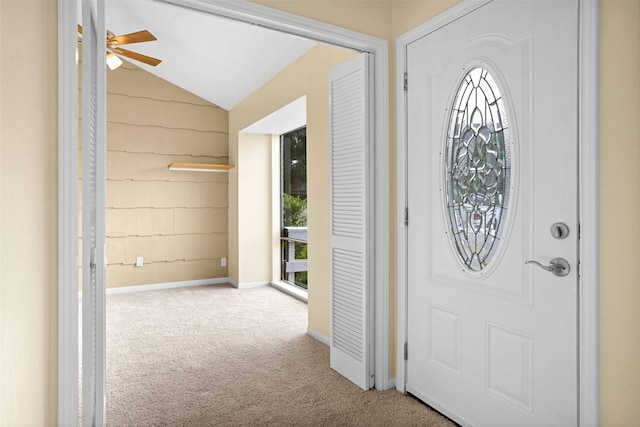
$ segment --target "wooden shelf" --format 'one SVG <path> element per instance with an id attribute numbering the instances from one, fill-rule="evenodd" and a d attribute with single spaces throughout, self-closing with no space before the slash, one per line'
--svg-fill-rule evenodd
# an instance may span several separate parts
<path id="1" fill-rule="evenodd" d="M 230 169 L 235 167 L 234 165 L 212 164 L 190 163 L 181 163 L 175 162 L 169 164 L 169 170 L 180 171 L 212 172 L 228 172 Z"/>

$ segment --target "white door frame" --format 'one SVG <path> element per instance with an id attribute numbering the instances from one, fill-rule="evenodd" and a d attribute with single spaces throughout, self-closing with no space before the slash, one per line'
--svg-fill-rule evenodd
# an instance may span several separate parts
<path id="1" fill-rule="evenodd" d="M 373 267 L 373 280 L 367 286 L 373 286 L 374 300 L 373 314 L 375 387 L 383 391 L 393 386 L 389 376 L 389 291 L 388 268 L 389 264 L 388 241 L 389 222 L 388 211 L 389 202 L 388 185 L 388 50 L 387 41 L 249 2 L 228 0 L 155 0 L 159 2 L 184 7 L 221 17 L 244 22 L 354 50 L 371 53 L 374 58 L 370 79 L 374 82 L 370 106 L 374 115 L 373 160 L 369 166 L 376 172 L 371 174 L 373 178 L 374 198 L 369 240 L 374 242 Z M 76 44 L 77 0 L 58 0 L 58 45 L 59 53 L 58 94 L 59 100 L 58 135 L 58 209 L 59 269 L 58 288 L 59 292 L 58 311 L 58 420 L 60 426 L 75 425 L 77 421 L 78 342 L 77 293 L 77 176 L 77 107 L 77 76 L 75 58 Z"/>
<path id="2" fill-rule="evenodd" d="M 77 79 L 78 77 L 76 59 L 78 12 L 77 1 L 58 1 L 58 189 L 58 397 L 58 426 L 78 426 L 78 359 L 78 260 L 78 131 L 77 121 L 78 109 Z"/>
<path id="3" fill-rule="evenodd" d="M 578 328 L 579 348 L 578 352 L 579 380 L 579 423 L 583 426 L 598 426 L 600 417 L 599 373 L 599 154 L 599 2 L 595 0 L 579 0 L 579 42 L 578 87 L 579 195 L 579 218 L 580 230 L 579 253 L 579 315 Z M 407 229 L 404 222 L 407 203 L 408 180 L 407 171 L 407 125 L 405 79 L 408 45 L 422 37 L 482 6 L 492 0 L 466 0 L 396 39 L 396 68 L 397 126 L 396 205 L 398 221 L 396 225 L 397 247 L 397 367 L 396 388 L 405 393 L 406 375 L 406 363 L 404 359 L 404 346 L 407 339 Z"/>

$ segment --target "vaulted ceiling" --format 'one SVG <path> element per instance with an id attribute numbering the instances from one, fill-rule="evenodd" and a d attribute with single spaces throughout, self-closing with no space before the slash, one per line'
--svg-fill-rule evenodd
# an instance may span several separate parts
<path id="1" fill-rule="evenodd" d="M 317 42 L 251 25 L 217 17 L 175 6 L 148 0 L 107 0 L 106 5 L 106 25 L 109 30 L 119 35 L 146 29 L 157 37 L 157 41 L 122 46 L 136 52 L 161 59 L 162 63 L 154 68 L 132 60 L 136 65 L 196 95 L 225 109 L 229 110 L 267 82 L 318 43 Z"/>

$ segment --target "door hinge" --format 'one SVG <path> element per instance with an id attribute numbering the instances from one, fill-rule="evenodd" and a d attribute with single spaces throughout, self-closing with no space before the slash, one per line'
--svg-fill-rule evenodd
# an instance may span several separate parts
<path id="1" fill-rule="evenodd" d="M 408 74 L 406 71 L 404 74 L 404 90 L 407 91 L 408 89 Z"/>
<path id="2" fill-rule="evenodd" d="M 409 214 L 408 207 L 405 207 L 404 218 L 404 222 L 405 226 L 408 226 L 409 222 Z"/>
<path id="3" fill-rule="evenodd" d="M 404 345 L 404 360 L 407 361 L 408 359 L 408 342 L 405 342 Z"/>

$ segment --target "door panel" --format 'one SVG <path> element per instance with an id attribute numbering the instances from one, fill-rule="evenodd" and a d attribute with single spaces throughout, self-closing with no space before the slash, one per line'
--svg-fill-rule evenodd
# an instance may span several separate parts
<path id="1" fill-rule="evenodd" d="M 330 86 L 330 247 L 331 309 L 330 366 L 363 389 L 371 388 L 371 343 L 369 325 L 369 317 L 371 309 L 370 291 L 368 285 L 369 275 L 368 222 L 367 213 L 370 200 L 367 175 L 368 144 L 370 136 L 368 113 L 368 54 L 362 54 L 332 69 L 329 76 Z"/>
<path id="2" fill-rule="evenodd" d="M 408 94 L 408 201 L 411 219 L 408 227 L 408 333 L 407 390 L 465 425 L 577 425 L 577 115 L 577 2 L 493 1 L 409 45 L 407 50 Z M 536 260 L 545 265 L 558 256 L 569 261 L 570 274 L 560 278 L 525 261 Z M 567 223 L 570 237 L 556 240 L 549 230 L 556 222 Z M 503 137 L 505 155 L 492 158 Z M 504 191 L 495 191 L 495 181 L 504 182 Z M 465 78 L 469 78 L 467 91 L 456 92 L 465 86 Z"/>

